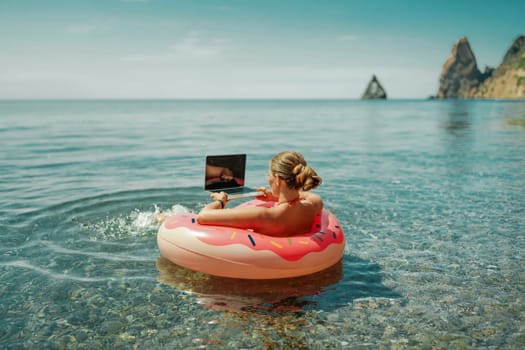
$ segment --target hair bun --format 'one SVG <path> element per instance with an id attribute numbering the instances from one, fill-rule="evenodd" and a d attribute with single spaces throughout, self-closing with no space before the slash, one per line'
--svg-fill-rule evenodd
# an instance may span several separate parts
<path id="1" fill-rule="evenodd" d="M 307 167 L 306 171 L 303 173 L 305 177 L 305 181 L 302 185 L 302 190 L 307 191 L 317 187 L 321 184 L 322 180 L 312 168 L 308 167 Z"/>
<path id="2" fill-rule="evenodd" d="M 306 166 L 302 164 L 299 164 L 295 166 L 293 170 L 293 174 L 295 175 L 299 175 L 303 172 L 306 167 Z"/>

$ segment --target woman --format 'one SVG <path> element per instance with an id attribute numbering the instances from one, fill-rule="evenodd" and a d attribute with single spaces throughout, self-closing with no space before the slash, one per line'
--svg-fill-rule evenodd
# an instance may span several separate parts
<path id="1" fill-rule="evenodd" d="M 256 189 L 264 194 L 256 198 L 276 204 L 267 208 L 262 206 L 224 209 L 228 201 L 227 194 L 223 192 L 210 194 L 214 201 L 204 207 L 200 212 L 197 219 L 200 224 L 220 225 L 241 228 L 248 228 L 260 233 L 275 236 L 285 236 L 310 232 L 314 217 L 322 211 L 323 203 L 320 196 L 307 192 L 321 184 L 322 180 L 312 168 L 308 166 L 303 156 L 297 152 L 287 151 L 278 154 L 271 160 L 269 168 L 269 190 L 265 188 Z"/>

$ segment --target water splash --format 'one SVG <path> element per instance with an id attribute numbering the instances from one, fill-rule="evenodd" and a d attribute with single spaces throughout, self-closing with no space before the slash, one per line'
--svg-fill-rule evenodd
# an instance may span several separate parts
<path id="1" fill-rule="evenodd" d="M 131 237 L 151 237 L 155 236 L 159 225 L 159 215 L 164 217 L 178 213 L 189 212 L 189 209 L 179 204 L 175 204 L 170 208 L 162 212 L 156 204 L 153 211 L 148 210 L 144 211 L 139 209 L 133 209 L 131 212 L 113 217 L 107 217 L 97 222 L 85 225 L 87 229 L 92 230 L 95 234 L 92 240 L 124 240 Z"/>

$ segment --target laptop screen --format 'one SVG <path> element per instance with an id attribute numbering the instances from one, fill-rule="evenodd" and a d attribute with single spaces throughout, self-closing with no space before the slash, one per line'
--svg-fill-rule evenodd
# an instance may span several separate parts
<path id="1" fill-rule="evenodd" d="M 244 186 L 245 182 L 246 158 L 246 154 L 236 154 L 232 155 L 212 155 L 206 157 L 205 172 L 205 182 L 204 189 L 207 191 L 214 191 L 226 189 L 239 188 Z"/>

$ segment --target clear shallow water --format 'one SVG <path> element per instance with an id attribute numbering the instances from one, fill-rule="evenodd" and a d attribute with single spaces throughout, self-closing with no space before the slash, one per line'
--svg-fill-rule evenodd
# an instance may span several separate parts
<path id="1" fill-rule="evenodd" d="M 523 349 L 525 337 L 525 102 L 483 101 L 99 101 L 70 102 L 5 101 L 0 103 L 0 311 L 5 320 L 0 324 L 0 348 L 254 348 L 496 348 Z M 263 184 L 269 158 L 285 148 L 301 151 L 325 180 L 317 192 L 324 197 L 326 206 L 339 217 L 347 237 L 347 248 L 342 263 L 322 273 L 297 279 L 259 283 L 215 278 L 181 269 L 159 257 L 153 213 L 156 207 L 166 213 L 184 210 L 198 211 L 208 199 L 201 189 L 204 154 L 247 152 L 248 156 L 248 180 L 253 185 Z"/>

